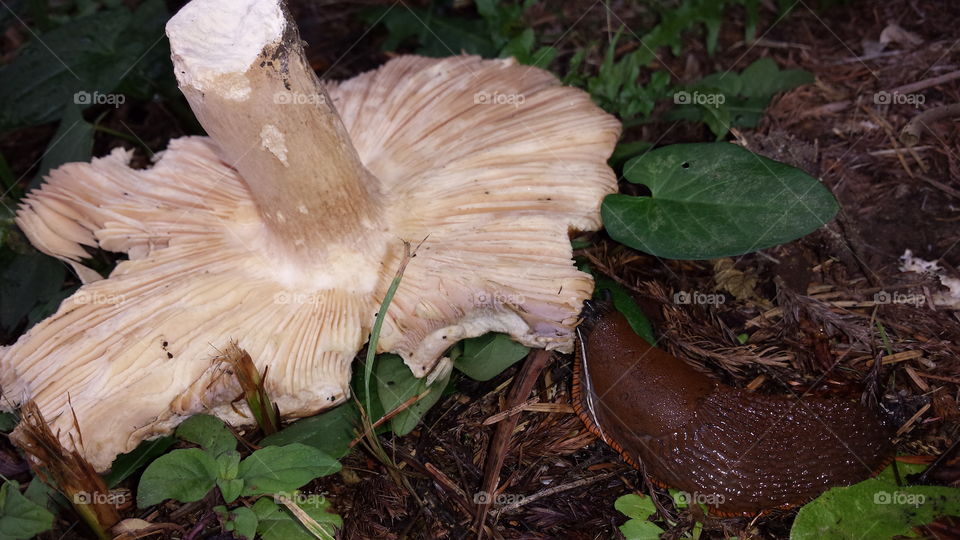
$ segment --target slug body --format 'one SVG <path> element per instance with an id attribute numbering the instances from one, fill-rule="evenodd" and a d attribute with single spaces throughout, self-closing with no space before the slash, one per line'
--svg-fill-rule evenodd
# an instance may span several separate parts
<path id="1" fill-rule="evenodd" d="M 707 503 L 713 511 L 726 515 L 746 515 L 777 508 L 786 508 L 807 502 L 832 486 L 853 484 L 878 472 L 894 457 L 887 431 L 869 409 L 843 399 L 761 395 L 737 389 L 712 380 L 666 352 L 653 347 L 634 333 L 624 316 L 614 310 L 602 310 L 580 327 L 574 378 L 573 406 L 586 425 L 634 467 L 642 466 L 655 483 L 687 492 L 694 502 Z"/>

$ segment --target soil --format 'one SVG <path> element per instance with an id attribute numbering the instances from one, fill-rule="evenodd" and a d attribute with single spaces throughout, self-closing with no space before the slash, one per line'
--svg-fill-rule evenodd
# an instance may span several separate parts
<path id="1" fill-rule="evenodd" d="M 786 19 L 763 7 L 755 44 L 743 42 L 743 11 L 725 19 L 716 53 L 708 56 L 701 37 L 691 34 L 681 55 L 660 54 L 657 62 L 690 82 L 717 71 L 740 70 L 762 56 L 772 57 L 783 68 L 801 68 L 814 73 L 817 82 L 776 96 L 757 129 L 735 131 L 735 140 L 753 151 L 799 167 L 823 180 L 843 206 L 837 220 L 801 240 L 731 260 L 733 269 L 755 280 L 751 295 L 726 294 L 727 302 L 714 306 L 676 305 L 672 294 L 679 290 L 713 293 L 725 285 L 712 261 L 668 261 L 630 250 L 597 233 L 577 255 L 624 285 L 648 312 L 665 348 L 727 383 L 776 394 L 803 388 L 817 394 L 874 397 L 887 423 L 897 430 L 897 453 L 929 463 L 960 437 L 960 314 L 931 303 L 940 286 L 936 279 L 899 271 L 903 252 L 939 263 L 948 275 L 960 278 L 960 126 L 955 118 L 936 121 L 911 150 L 898 141 L 898 133 L 917 113 L 960 101 L 960 77 L 905 93 L 923 98 L 923 105 L 878 103 L 875 95 L 960 71 L 959 4 L 950 0 L 891 0 L 884 2 L 837 2 L 819 9 L 801 0 Z M 702 537 L 787 538 L 796 510 L 777 511 L 755 518 L 720 518 L 674 508 L 666 491 L 653 487 L 583 426 L 570 407 L 571 357 L 554 354 L 527 398 L 554 405 L 553 412 L 521 412 L 506 449 L 484 534 L 492 538 L 616 538 L 626 517 L 614 509 L 615 498 L 630 492 L 654 495 L 673 522 L 666 537 L 678 539 L 691 532 L 697 519 L 704 524 Z M 420 428 L 404 438 L 383 437 L 383 444 L 407 474 L 413 492 L 397 485 L 379 462 L 359 450 L 344 460 L 345 473 L 318 481 L 310 489 L 327 492 L 345 523 L 342 538 L 476 538 L 473 524 L 496 425 L 483 422 L 506 409 L 507 391 L 526 375 L 522 362 L 493 380 L 481 383 L 464 380 L 428 414 Z M 385 62 L 382 30 L 370 32 L 362 14 L 369 3 L 293 2 L 313 67 L 330 78 L 347 78 Z M 555 0 L 540 3 L 529 12 L 529 22 L 546 41 L 556 40 L 561 65 L 578 49 L 603 39 L 620 26 L 644 28 L 646 12 L 624 2 L 599 3 Z M 168 139 L 192 130 L 169 111 L 151 107 L 122 119 L 156 152 Z M 623 138 L 664 144 L 713 140 L 705 126 L 657 121 L 631 128 Z M 14 171 L 23 172 L 41 153 L 53 129 L 44 126 L 0 139 Z M 877 293 L 894 291 L 924 297 L 918 305 L 875 302 Z M 881 51 L 875 43 L 894 24 L 916 39 L 890 43 Z M 947 484 L 960 485 L 960 462 L 948 460 L 937 475 Z M 947 522 L 920 532 L 933 538 L 959 537 L 958 525 Z M 202 507 L 179 513 L 180 525 L 190 530 L 205 512 Z M 97 137 L 96 155 L 119 143 L 116 138 Z M 919 353 L 898 361 L 906 350 Z M 600 63 L 596 51 L 586 62 Z"/>

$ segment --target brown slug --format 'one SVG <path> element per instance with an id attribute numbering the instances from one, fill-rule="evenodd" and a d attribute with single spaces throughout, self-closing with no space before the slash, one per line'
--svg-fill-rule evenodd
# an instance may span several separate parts
<path id="1" fill-rule="evenodd" d="M 574 408 L 588 428 L 636 468 L 642 467 L 654 483 L 686 492 L 693 502 L 707 503 L 713 512 L 723 515 L 748 515 L 802 504 L 833 486 L 853 484 L 878 472 L 894 458 L 888 432 L 872 411 L 852 401 L 828 398 L 762 395 L 734 388 L 713 380 L 663 350 L 652 347 L 632 330 L 623 314 L 595 304 L 587 307 L 587 320 L 579 326 L 573 393 Z"/>

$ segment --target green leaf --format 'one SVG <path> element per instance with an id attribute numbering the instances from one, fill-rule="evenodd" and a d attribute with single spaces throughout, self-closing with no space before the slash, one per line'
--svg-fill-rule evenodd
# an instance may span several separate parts
<path id="1" fill-rule="evenodd" d="M 647 151 L 654 145 L 646 141 L 634 141 L 627 143 L 621 143 L 617 145 L 608 161 L 611 167 L 618 168 L 626 162 L 627 160 Z"/>
<path id="2" fill-rule="evenodd" d="M 261 498 L 254 504 L 253 509 L 259 520 L 257 532 L 266 540 L 316 540 L 317 536 L 310 533 L 298 520 L 291 516 L 290 511 L 268 498 Z M 328 532 L 328 538 L 332 539 L 336 528 L 342 527 L 342 519 L 338 515 L 328 512 L 330 504 L 326 497 L 314 495 L 302 495 L 298 493 L 294 499 L 298 506 L 323 527 Z"/>
<path id="3" fill-rule="evenodd" d="M 615 281 L 603 274 L 594 276 L 597 293 L 604 289 L 610 291 L 613 304 L 616 310 L 624 315 L 634 332 L 641 337 L 651 345 L 656 345 L 656 339 L 652 325 L 640 307 L 629 293 Z M 595 293 L 595 297 L 601 296 Z"/>
<path id="4" fill-rule="evenodd" d="M 53 258 L 37 252 L 17 256 L 7 268 L 0 275 L 0 326 L 9 332 L 15 330 L 34 307 L 57 295 L 61 289 L 66 272 L 63 263 Z"/>
<path id="5" fill-rule="evenodd" d="M 165 9 L 161 0 L 148 0 L 140 5 L 134 13 L 123 7 L 106 10 L 84 17 L 74 19 L 32 40 L 22 47 L 14 61 L 0 69 L 0 80 L 5 81 L 0 87 L 0 131 L 48 122 L 61 117 L 64 105 L 74 101 L 76 92 L 110 94 L 152 48 L 162 41 L 164 24 L 166 20 Z"/>
<path id="6" fill-rule="evenodd" d="M 243 480 L 237 478 L 239 472 L 240 454 L 235 450 L 229 450 L 217 456 L 218 473 L 217 484 L 226 503 L 231 503 L 239 497 L 243 489 L 244 485 Z"/>
<path id="7" fill-rule="evenodd" d="M 15 428 L 19 421 L 18 417 L 12 413 L 0 413 L 0 432 L 7 432 L 11 431 Z"/>
<path id="8" fill-rule="evenodd" d="M 889 538 L 910 535 L 912 529 L 929 523 L 941 516 L 960 516 L 960 489 L 937 486 L 897 486 L 889 467 L 882 475 L 851 486 L 832 488 L 800 509 L 792 527 L 790 536 L 792 540 L 827 540 L 865 537 L 868 532 L 870 538 Z"/>
<path id="9" fill-rule="evenodd" d="M 229 504 L 237 499 L 241 494 L 243 490 L 244 484 L 243 480 L 239 479 L 223 479 L 221 478 L 217 480 L 216 484 L 220 491 L 224 501 Z"/>
<path id="10" fill-rule="evenodd" d="M 34 478 L 28 485 L 23 495 L 32 502 L 47 509 L 53 501 L 53 497 L 58 495 L 52 488 L 38 478 Z"/>
<path id="11" fill-rule="evenodd" d="M 646 519 L 657 512 L 655 505 L 649 497 L 633 494 L 626 494 L 615 499 L 615 509 L 625 515 L 631 518 Z"/>
<path id="12" fill-rule="evenodd" d="M 728 143 L 672 144 L 631 160 L 625 165 L 624 174 L 630 182 L 647 185 L 653 195 L 649 197 L 634 197 L 618 194 L 607 196 L 602 205 L 602 218 L 608 233 L 615 241 L 660 257 L 682 259 L 709 259 L 743 254 L 791 241 L 813 231 L 830 220 L 838 210 L 837 202 L 826 188 L 803 171 L 752 153 L 738 146 Z"/>
<path id="13" fill-rule="evenodd" d="M 46 508 L 30 500 L 19 492 L 19 485 L 15 482 L 3 482 L 0 488 L 0 538 L 14 540 L 32 538 L 39 534 L 52 528 L 54 517 Z"/>
<path id="14" fill-rule="evenodd" d="M 137 470 L 164 453 L 176 440 L 173 436 L 166 436 L 156 439 L 142 442 L 134 450 L 129 453 L 119 455 L 113 462 L 110 472 L 103 476 L 108 488 L 113 488 Z"/>
<path id="15" fill-rule="evenodd" d="M 742 95 L 748 97 L 758 97 L 769 98 L 778 93 L 802 85 L 814 82 L 814 76 L 809 72 L 802 70 L 780 70 L 775 61 L 767 56 L 756 61 L 742 71 L 740 75 L 742 86 Z"/>
<path id="16" fill-rule="evenodd" d="M 386 414 L 390 413 L 408 400 L 429 390 L 424 397 L 393 417 L 390 421 L 391 429 L 399 436 L 405 435 L 414 429 L 424 415 L 440 398 L 449 378 L 449 373 L 428 386 L 426 377 L 416 378 L 398 355 L 384 354 L 377 357 L 375 367 L 378 396 Z"/>
<path id="17" fill-rule="evenodd" d="M 242 506 L 229 510 L 224 505 L 213 507 L 223 525 L 224 531 L 233 532 L 235 536 L 248 540 L 254 540 L 259 522 L 256 514 L 252 509 Z"/>
<path id="18" fill-rule="evenodd" d="M 190 449 L 179 449 L 160 457 L 147 467 L 140 479 L 137 495 L 138 508 L 145 508 L 171 498 L 181 502 L 191 502 L 202 499 L 215 485 L 218 471 L 218 465 L 214 458 L 202 450 L 194 448 Z"/>
<path id="19" fill-rule="evenodd" d="M 649 497 L 632 494 L 626 494 L 615 500 L 615 509 L 631 518 L 623 525 L 618 528 L 627 540 L 650 540 L 659 539 L 664 530 L 647 519 L 656 513 L 655 505 Z"/>
<path id="20" fill-rule="evenodd" d="M 240 463 L 237 477 L 244 481 L 243 495 L 247 496 L 272 493 L 291 492 L 316 478 L 335 473 L 341 469 L 341 464 L 319 449 L 299 443 L 283 446 L 270 446 L 256 451 Z"/>
<path id="21" fill-rule="evenodd" d="M 80 109 L 72 100 L 64 106 L 64 112 L 57 130 L 46 149 L 38 172 L 31 182 L 30 189 L 36 189 L 41 185 L 45 176 L 52 170 L 64 164 L 72 162 L 87 162 L 91 161 L 94 138 L 94 127 L 83 119 Z"/>
<path id="22" fill-rule="evenodd" d="M 228 451 L 235 450 L 237 445 L 236 438 L 223 421 L 213 415 L 199 414 L 191 417 L 179 425 L 175 433 L 177 437 L 196 444 L 209 451 L 212 455 L 216 456 Z"/>
<path id="23" fill-rule="evenodd" d="M 341 404 L 333 409 L 318 415 L 298 421 L 276 433 L 265 438 L 261 441 L 260 446 L 281 446 L 293 443 L 300 443 L 320 449 L 334 459 L 338 459 L 348 454 L 350 450 L 349 444 L 354 438 L 354 432 L 359 420 L 359 414 L 353 402 Z"/>
<path id="24" fill-rule="evenodd" d="M 474 380 L 487 381 L 498 375 L 515 363 L 527 356 L 530 349 L 512 340 L 506 334 L 489 333 L 482 336 L 467 339 L 463 341 L 463 355 L 457 358 L 453 364 L 456 368 Z"/>

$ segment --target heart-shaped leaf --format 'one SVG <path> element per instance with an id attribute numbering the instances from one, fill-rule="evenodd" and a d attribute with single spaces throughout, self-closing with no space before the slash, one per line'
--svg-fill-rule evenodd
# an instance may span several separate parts
<path id="1" fill-rule="evenodd" d="M 820 182 L 799 169 L 765 158 L 730 143 L 699 143 L 667 146 L 633 159 L 625 165 L 624 174 L 630 182 L 647 185 L 652 195 L 648 197 L 635 197 L 619 194 L 607 196 L 602 205 L 603 221 L 610 236 L 623 244 L 661 257 L 680 259 L 709 259 L 743 254 L 791 241 L 811 232 L 831 220 L 839 208 L 836 200 Z"/>

